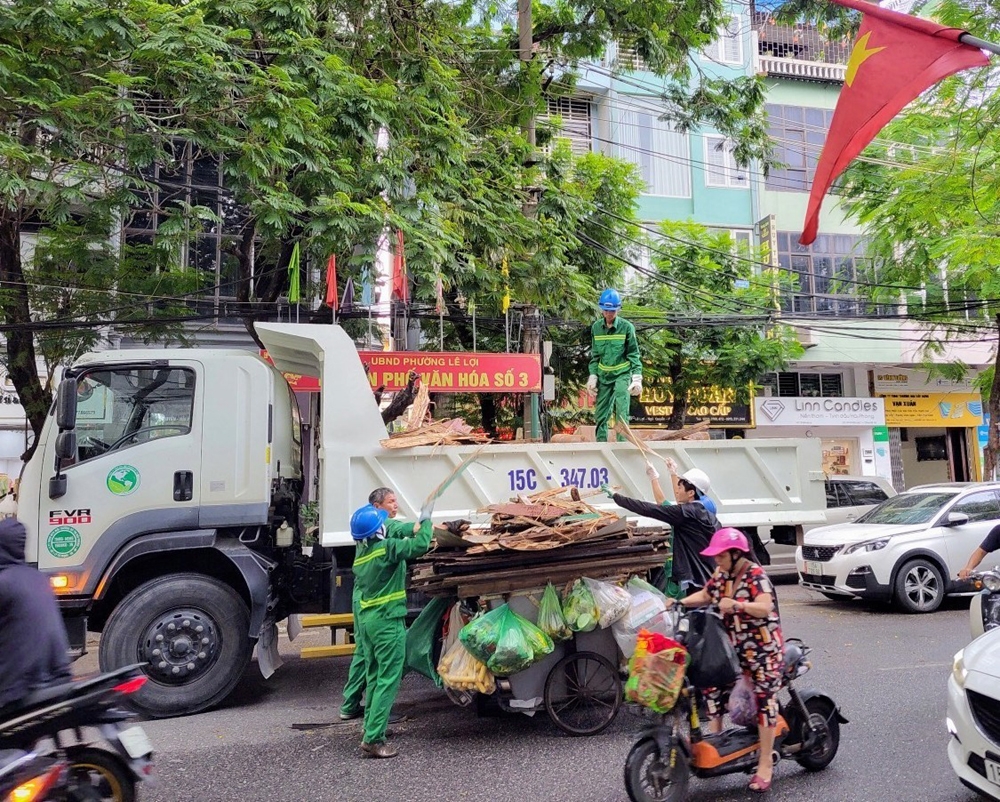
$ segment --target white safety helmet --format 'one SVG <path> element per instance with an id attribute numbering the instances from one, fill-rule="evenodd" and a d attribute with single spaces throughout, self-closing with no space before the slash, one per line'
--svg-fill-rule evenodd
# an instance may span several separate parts
<path id="1" fill-rule="evenodd" d="M 711 482 L 707 474 L 699 468 L 692 468 L 679 477 L 695 487 L 701 495 L 707 494 L 711 486 Z"/>

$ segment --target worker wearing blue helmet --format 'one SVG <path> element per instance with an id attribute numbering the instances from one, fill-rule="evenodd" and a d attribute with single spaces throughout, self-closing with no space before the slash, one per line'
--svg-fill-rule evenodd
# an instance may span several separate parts
<path id="1" fill-rule="evenodd" d="M 618 315 L 621 305 L 621 299 L 618 291 L 608 288 L 601 293 L 599 303 L 602 317 L 591 326 L 592 341 L 589 377 L 587 387 L 590 394 L 596 395 L 595 408 L 596 438 L 598 442 L 606 441 L 610 417 L 628 423 L 629 415 L 630 395 L 639 396 L 642 390 L 642 369 L 636 333 L 633 324 Z"/>
<path id="2" fill-rule="evenodd" d="M 387 512 L 368 504 L 354 512 L 350 524 L 352 537 L 357 542 L 353 568 L 355 591 L 355 633 L 359 648 L 363 649 L 366 662 L 366 683 L 368 698 L 364 710 L 364 732 L 361 747 L 365 757 L 388 758 L 396 756 L 397 751 L 386 743 L 386 730 L 392 705 L 397 695 L 405 664 L 406 561 L 423 555 L 429 550 L 432 536 L 431 520 L 422 520 L 412 526 L 412 534 L 404 537 L 386 538 Z"/>

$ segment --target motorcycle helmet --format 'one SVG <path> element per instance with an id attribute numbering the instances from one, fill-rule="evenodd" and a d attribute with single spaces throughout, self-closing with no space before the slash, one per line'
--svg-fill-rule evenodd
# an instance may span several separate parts
<path id="1" fill-rule="evenodd" d="M 621 309 L 621 299 L 619 293 L 615 289 L 607 288 L 600 294 L 599 305 L 600 309 L 606 311 L 616 311 Z"/>
<path id="2" fill-rule="evenodd" d="M 735 550 L 745 553 L 750 553 L 750 548 L 746 537 L 738 528 L 726 527 L 715 532 L 711 538 L 709 546 L 700 552 L 701 556 L 713 557 L 724 552 Z"/>
<path id="3" fill-rule="evenodd" d="M 376 508 L 369 504 L 358 509 L 352 516 L 350 523 L 351 535 L 355 541 L 361 541 L 378 534 L 388 517 L 388 512 Z"/>

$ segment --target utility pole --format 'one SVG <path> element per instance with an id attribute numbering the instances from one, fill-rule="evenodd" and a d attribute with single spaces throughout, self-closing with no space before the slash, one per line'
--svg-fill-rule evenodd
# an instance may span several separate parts
<path id="1" fill-rule="evenodd" d="M 522 63 L 522 70 L 527 70 L 533 57 L 532 0 L 518 0 L 518 28 L 519 58 Z M 526 306 L 523 311 L 522 351 L 526 353 L 541 354 L 541 320 L 538 308 L 534 306 Z M 538 440 L 541 436 L 539 414 L 539 393 L 530 393 L 525 398 L 523 410 L 523 427 L 525 439 Z M 535 117 L 533 109 L 529 109 L 522 131 L 531 149 L 529 160 L 534 163 L 534 151 L 536 143 Z M 534 191 L 529 188 L 529 196 L 523 207 L 524 214 L 529 217 L 533 217 L 537 209 L 537 198 Z"/>

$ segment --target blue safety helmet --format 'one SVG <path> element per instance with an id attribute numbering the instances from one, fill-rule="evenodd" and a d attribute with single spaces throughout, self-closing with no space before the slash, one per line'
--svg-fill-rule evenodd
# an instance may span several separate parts
<path id="1" fill-rule="evenodd" d="M 352 516 L 350 523 L 352 537 L 357 541 L 364 540 L 378 533 L 388 518 L 388 513 L 384 510 L 379 509 L 369 504 L 358 509 Z"/>
<path id="2" fill-rule="evenodd" d="M 616 311 L 621 309 L 621 299 L 619 293 L 615 289 L 609 288 L 603 291 L 600 296 L 599 303 L 600 309 L 607 311 Z"/>

